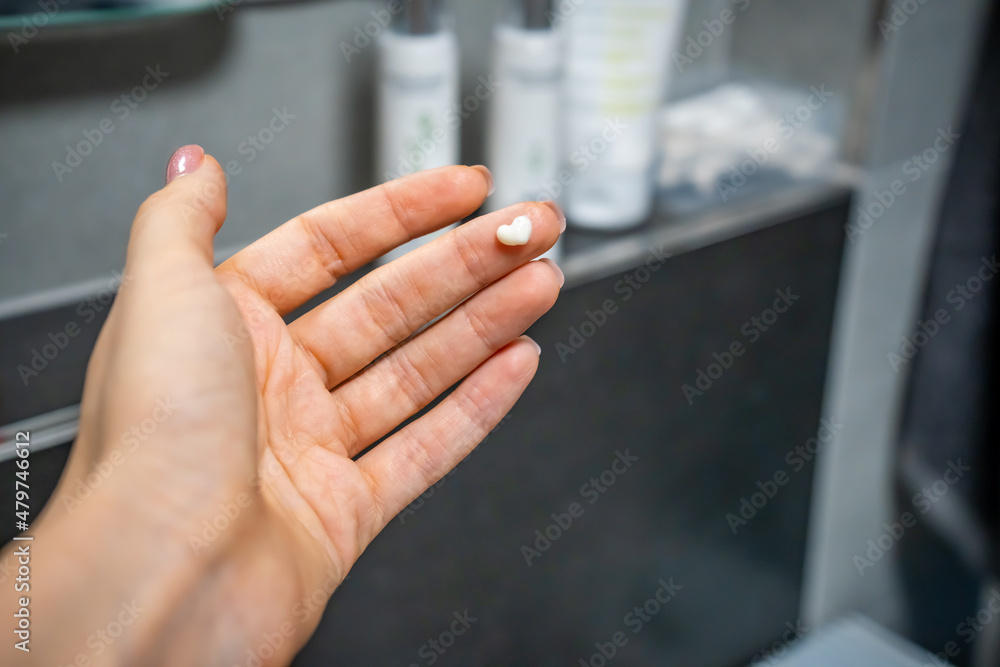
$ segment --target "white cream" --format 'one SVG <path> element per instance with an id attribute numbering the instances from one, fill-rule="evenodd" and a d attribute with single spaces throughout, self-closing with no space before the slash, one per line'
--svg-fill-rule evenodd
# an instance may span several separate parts
<path id="1" fill-rule="evenodd" d="M 518 246 L 527 244 L 530 239 L 532 231 L 532 224 L 530 218 L 525 215 L 516 217 L 509 225 L 501 225 L 497 230 L 496 235 L 498 240 L 505 245 L 512 246 Z"/>

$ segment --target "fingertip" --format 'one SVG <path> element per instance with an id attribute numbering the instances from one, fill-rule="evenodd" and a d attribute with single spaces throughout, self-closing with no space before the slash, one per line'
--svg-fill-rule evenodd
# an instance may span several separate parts
<path id="1" fill-rule="evenodd" d="M 556 276 L 559 282 L 559 286 L 562 287 L 565 283 L 565 277 L 563 272 L 559 266 L 550 258 L 547 257 L 536 260 L 548 266 Z"/>
<path id="2" fill-rule="evenodd" d="M 543 201 L 542 203 L 549 207 L 555 214 L 560 224 L 560 235 L 567 229 L 567 220 L 564 212 L 558 203 L 552 200 Z"/>
<path id="3" fill-rule="evenodd" d="M 518 393 L 523 392 L 534 378 L 540 365 L 541 347 L 535 340 L 526 335 L 522 335 L 513 341 L 513 346 L 517 352 L 510 357 L 512 362 L 508 368 L 510 373 L 511 383 Z"/>
<path id="4" fill-rule="evenodd" d="M 516 396 L 520 395 L 532 381 L 539 367 L 541 350 L 540 345 L 527 335 L 521 335 L 511 341 L 495 353 L 487 363 L 493 363 L 497 364 L 494 368 L 495 377 L 506 386 L 506 390 Z"/>
<path id="5" fill-rule="evenodd" d="M 169 184 L 177 178 L 195 172 L 203 164 L 205 156 L 204 148 L 196 144 L 191 144 L 180 147 L 171 155 L 166 168 L 165 183 Z"/>
<path id="6" fill-rule="evenodd" d="M 517 394 L 521 393 L 530 383 L 538 369 L 541 350 L 540 345 L 527 335 L 521 335 L 508 343 L 497 351 L 486 363 L 495 363 L 494 371 L 506 386 Z"/>
<path id="7" fill-rule="evenodd" d="M 226 216 L 227 208 L 226 179 L 221 166 L 198 145 L 190 144 L 175 151 L 168 162 L 165 186 L 147 197 L 140 207 L 133 222 L 129 248 L 129 256 L 144 257 L 143 262 L 154 256 L 166 256 L 168 247 L 195 249 L 210 262 L 213 257 L 212 239 L 221 227 Z"/>
<path id="8" fill-rule="evenodd" d="M 175 203 L 184 214 L 201 212 L 213 221 L 213 234 L 218 232 L 226 218 L 228 202 L 228 186 L 226 174 L 218 161 L 199 146 L 193 144 L 183 147 L 175 152 L 168 165 L 167 186 L 155 196 L 164 198 Z"/>
<path id="9" fill-rule="evenodd" d="M 533 346 L 535 350 L 537 355 L 540 356 L 542 350 L 539 344 L 535 340 L 530 337 L 526 335 L 521 335 L 518 340 L 526 342 Z"/>
<path id="10" fill-rule="evenodd" d="M 485 165 L 473 165 L 471 168 L 479 172 L 483 177 L 487 186 L 487 197 L 492 196 L 495 191 L 495 182 L 491 172 Z"/>

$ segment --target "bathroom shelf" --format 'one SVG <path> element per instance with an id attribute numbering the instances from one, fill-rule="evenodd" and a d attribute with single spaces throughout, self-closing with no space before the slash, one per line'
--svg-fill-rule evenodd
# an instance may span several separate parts
<path id="1" fill-rule="evenodd" d="M 765 194 L 757 194 L 725 205 L 709 207 L 698 213 L 679 215 L 660 212 L 642 226 L 625 233 L 612 234 L 581 231 L 571 228 L 564 234 L 564 257 L 560 264 L 566 278 L 566 289 L 627 271 L 645 261 L 653 249 L 674 256 L 778 224 L 789 218 L 823 205 L 830 200 L 853 190 L 856 180 L 855 170 L 843 165 L 833 170 L 835 175 L 825 180 L 787 186 Z"/>

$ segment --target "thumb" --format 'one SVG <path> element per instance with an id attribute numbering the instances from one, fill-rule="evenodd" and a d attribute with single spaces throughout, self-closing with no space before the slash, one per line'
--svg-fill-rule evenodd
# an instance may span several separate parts
<path id="1" fill-rule="evenodd" d="M 145 267 L 163 262 L 174 268 L 181 268 L 177 264 L 190 266 L 193 261 L 210 269 L 214 263 L 212 239 L 221 227 L 226 215 L 226 179 L 220 165 L 198 145 L 188 145 L 177 149 L 167 165 L 166 186 L 149 197 L 141 206 L 134 221 L 127 254 L 127 263 Z"/>

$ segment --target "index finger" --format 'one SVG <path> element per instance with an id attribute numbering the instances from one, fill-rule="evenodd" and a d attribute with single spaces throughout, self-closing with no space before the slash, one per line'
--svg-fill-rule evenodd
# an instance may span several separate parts
<path id="1" fill-rule="evenodd" d="M 469 215 L 480 207 L 492 188 L 492 177 L 485 167 L 450 166 L 416 173 L 317 207 L 294 218 L 234 255 L 218 267 L 217 271 L 234 276 L 269 303 L 282 315 L 291 311 L 334 284 L 336 280 L 405 242 L 444 227 Z"/>

